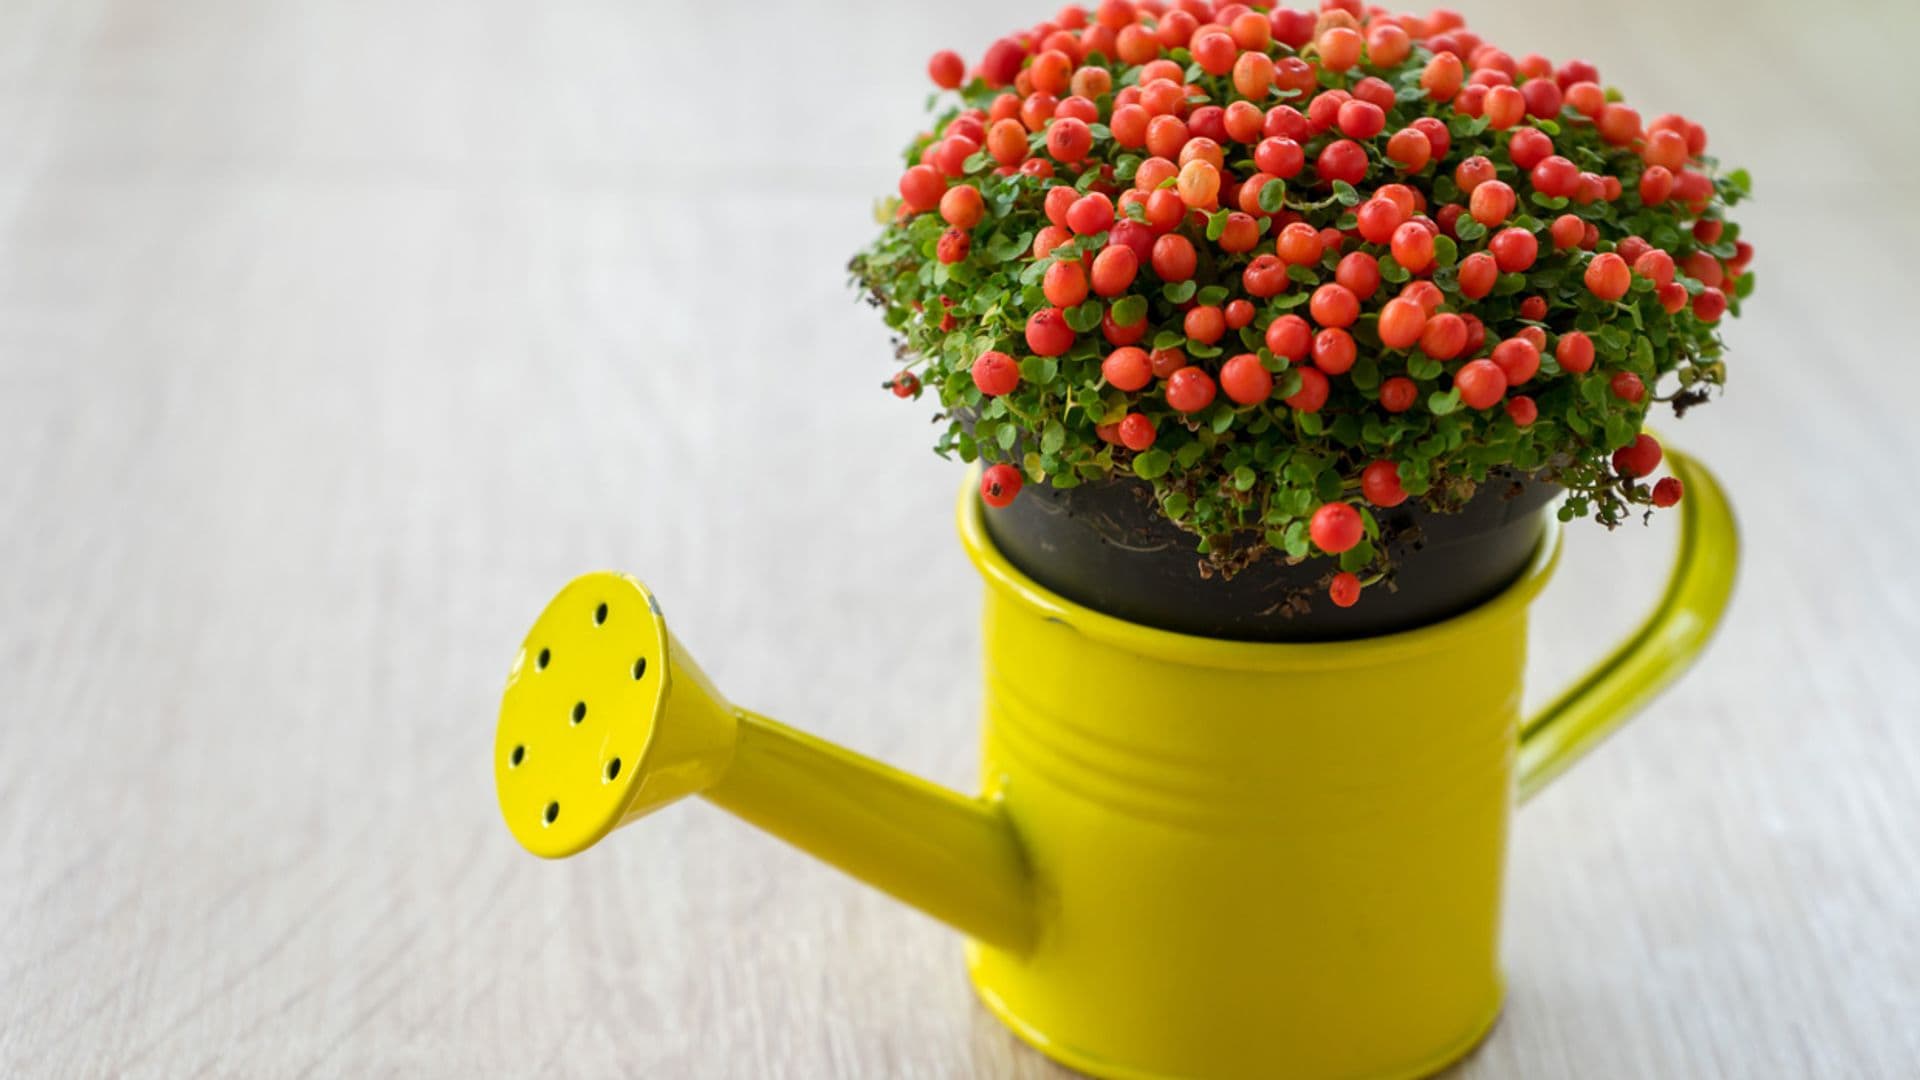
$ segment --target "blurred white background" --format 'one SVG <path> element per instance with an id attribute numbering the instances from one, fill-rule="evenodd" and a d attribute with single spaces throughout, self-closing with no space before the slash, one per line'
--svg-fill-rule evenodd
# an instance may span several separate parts
<path id="1" fill-rule="evenodd" d="M 950 535 L 958 468 L 930 454 L 929 407 L 892 399 L 886 332 L 843 275 L 924 114 L 926 56 L 946 46 L 974 58 L 994 36 L 1049 15 L 1052 2 L 758 4 L 14 0 L 0 6 L 0 510 L 0 701 L 0 1071 L 9 1074 L 878 1076 L 1058 1076 L 971 1002 L 951 934 L 699 804 L 676 808 L 574 862 L 546 866 L 519 852 L 497 819 L 488 764 L 496 692 L 522 631 L 554 588 L 589 567 L 631 569 L 663 596 L 676 631 L 733 698 L 956 786 L 972 781 L 978 585 Z M 1679 110 L 1705 123 L 1722 160 L 1751 168 L 1759 196 L 1738 215 L 1757 248 L 1758 294 L 1731 328 L 1731 390 L 1667 432 L 1721 471 L 1744 518 L 1749 558 L 1730 624 L 1695 675 L 1522 815 L 1511 860 L 1508 1015 L 1461 1076 L 1901 1076 L 1920 1070 L 1920 880 L 1915 467 L 1912 252 L 1920 249 L 1920 149 L 1904 86 L 1920 9 L 1896 2 L 1461 2 L 1474 26 L 1513 51 L 1589 58 L 1647 114 Z M 1655 592 L 1668 534 L 1579 526 L 1538 618 L 1535 701 L 1596 657 Z"/>

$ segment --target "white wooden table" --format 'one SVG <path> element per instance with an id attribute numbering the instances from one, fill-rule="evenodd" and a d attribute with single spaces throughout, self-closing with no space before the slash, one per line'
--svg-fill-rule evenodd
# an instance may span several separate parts
<path id="1" fill-rule="evenodd" d="M 888 397 L 885 331 L 846 289 L 842 269 L 919 118 L 925 55 L 1039 18 L 1052 4 L 747 4 L 16 0 L 0 7 L 0 791 L 0 1075 L 1058 1076 L 972 1003 L 950 933 L 696 803 L 675 809 L 576 861 L 545 865 L 518 851 L 497 818 L 487 765 L 497 690 L 520 633 L 553 588 L 583 568 L 627 567 L 650 580 L 712 675 L 739 700 L 957 786 L 973 773 L 977 589 L 947 519 L 958 471 L 927 452 L 926 410 Z M 1651 111 L 1688 110 L 1760 184 L 1744 220 L 1759 246 L 1760 295 L 1735 327 L 1732 390 L 1677 431 L 1722 472 L 1743 513 L 1750 560 L 1729 626 L 1695 675 L 1523 815 L 1511 859 L 1507 1016 L 1461 1076 L 1905 1076 L 1920 1070 L 1920 597 L 1915 570 L 1918 364 L 1912 355 L 1920 154 L 1908 108 L 1914 8 L 1869 0 L 1534 5 L 1486 0 L 1475 22 L 1517 50 L 1586 54 Z M 1596 655 L 1650 595 L 1668 537 L 1660 527 L 1607 537 L 1586 526 L 1540 611 L 1535 700 Z"/>

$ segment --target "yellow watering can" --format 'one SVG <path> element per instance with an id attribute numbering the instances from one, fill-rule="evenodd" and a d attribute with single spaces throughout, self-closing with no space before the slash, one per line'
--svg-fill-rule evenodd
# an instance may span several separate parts
<path id="1" fill-rule="evenodd" d="M 1509 810 L 1580 756 L 1690 665 L 1726 608 L 1737 558 L 1736 526 L 1717 483 L 1696 463 L 1676 452 L 1667 458 L 1687 487 L 1679 555 L 1658 607 L 1624 644 L 1536 717 L 1520 720 L 1528 605 L 1555 567 L 1559 530 L 1550 527 L 1529 569 L 1499 596 L 1454 619 L 1408 632 L 1334 644 L 1260 644 L 1191 637 L 1124 622 L 1067 602 L 1021 575 L 988 542 L 971 485 L 960 500 L 960 535 L 986 582 L 983 795 L 962 796 L 728 703 L 669 631 L 654 596 L 634 578 L 600 572 L 573 581 L 550 603 L 526 638 L 505 689 L 493 759 L 501 809 L 516 839 L 542 857 L 572 856 L 619 826 L 694 793 L 964 932 L 971 978 L 983 1002 L 1030 1044 L 1065 1064 L 1104 1077 L 1399 1077 L 1429 1074 L 1469 1051 L 1492 1025 L 1503 995 L 1496 947 Z"/>

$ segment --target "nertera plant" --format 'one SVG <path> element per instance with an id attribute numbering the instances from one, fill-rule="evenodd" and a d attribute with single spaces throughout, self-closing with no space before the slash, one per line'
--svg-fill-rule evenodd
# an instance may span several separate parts
<path id="1" fill-rule="evenodd" d="M 1564 487 L 1563 519 L 1590 516 L 1609 526 L 1683 498 L 1678 478 L 1658 476 L 1662 448 L 1642 427 L 1657 403 L 1684 414 L 1726 377 L 1719 327 L 1752 290 L 1751 250 L 1725 212 L 1750 191 L 1746 173 L 1720 171 L 1701 125 L 1673 112 L 1644 120 L 1590 63 L 1513 55 L 1470 32 L 1454 11 L 1402 16 L 1334 0 L 1314 12 L 1193 0 L 1109 0 L 994 41 L 972 69 L 952 51 L 932 57 L 936 122 L 912 140 L 879 237 L 851 263 L 852 274 L 898 334 L 905 366 L 886 385 L 905 399 L 933 395 L 948 422 L 935 449 L 983 464 L 982 498 L 1002 507 L 1035 481 L 1061 488 L 1135 478 L 1224 574 L 1262 557 L 1335 559 L 1330 598 L 1344 607 L 1394 571 L 1373 512 L 1413 500 L 1438 513 L 1457 508 L 1493 478 L 1526 477 Z"/>

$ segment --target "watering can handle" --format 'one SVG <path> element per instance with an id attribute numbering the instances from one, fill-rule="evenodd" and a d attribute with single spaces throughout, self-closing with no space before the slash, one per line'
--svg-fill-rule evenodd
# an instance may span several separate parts
<path id="1" fill-rule="evenodd" d="M 1526 800 L 1615 731 L 1690 666 L 1711 637 L 1729 603 L 1739 557 L 1738 530 L 1721 485 L 1706 468 L 1687 455 L 1669 449 L 1665 461 L 1684 486 L 1681 533 L 1673 566 L 1659 603 L 1637 629 L 1609 655 L 1522 726 L 1518 764 L 1519 799 Z"/>

